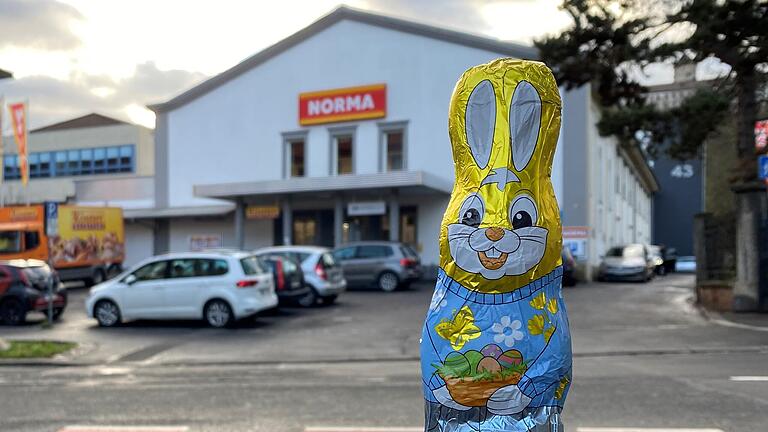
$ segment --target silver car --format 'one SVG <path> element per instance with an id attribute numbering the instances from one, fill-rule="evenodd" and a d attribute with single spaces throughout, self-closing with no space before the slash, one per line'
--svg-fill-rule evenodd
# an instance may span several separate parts
<path id="1" fill-rule="evenodd" d="M 345 245 L 334 250 L 333 255 L 343 268 L 346 279 L 350 285 L 361 286 L 369 286 L 373 285 L 384 291 L 390 292 L 395 290 L 399 287 L 405 287 L 413 281 L 421 278 L 422 274 L 421 262 L 419 256 L 411 247 L 403 243 L 378 241 L 380 242 L 359 242 Z"/>
<path id="2" fill-rule="evenodd" d="M 598 276 L 598 280 L 618 280 L 649 281 L 653 276 L 655 271 L 656 261 L 650 250 L 644 244 L 629 244 L 629 245 L 614 247 L 608 250 L 600 265 Z"/>
<path id="3" fill-rule="evenodd" d="M 342 269 L 335 260 L 329 248 L 314 246 L 276 246 L 256 250 L 256 254 L 266 254 L 290 257 L 301 263 L 302 270 L 304 274 L 305 282 L 310 288 L 309 294 L 297 300 L 300 305 L 306 307 L 315 305 L 319 300 L 324 304 L 332 304 L 342 292 L 346 290 L 347 284 Z"/>

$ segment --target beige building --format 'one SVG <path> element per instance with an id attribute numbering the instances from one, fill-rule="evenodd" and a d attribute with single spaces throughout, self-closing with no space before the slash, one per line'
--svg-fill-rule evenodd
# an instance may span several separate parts
<path id="1" fill-rule="evenodd" d="M 0 205 L 35 204 L 49 201 L 82 205 L 123 207 L 126 218 L 127 264 L 131 264 L 152 254 L 152 227 L 143 222 L 136 221 L 131 218 L 131 213 L 154 207 L 154 130 L 97 114 L 89 114 L 84 116 L 29 131 L 28 152 L 30 181 L 26 187 L 21 184 L 17 145 L 12 136 L 3 137 L 2 182 L 0 189 Z"/>

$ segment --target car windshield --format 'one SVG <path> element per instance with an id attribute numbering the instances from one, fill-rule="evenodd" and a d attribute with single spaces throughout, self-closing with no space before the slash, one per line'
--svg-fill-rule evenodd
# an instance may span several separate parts
<path id="1" fill-rule="evenodd" d="M 16 253 L 21 251 L 21 236 L 19 231 L 0 231 L 0 253 Z"/>
<path id="2" fill-rule="evenodd" d="M 411 258 L 418 258 L 418 254 L 408 245 L 407 244 L 403 244 L 402 246 L 401 244 L 401 252 L 402 252 L 404 256 Z"/>
<path id="3" fill-rule="evenodd" d="M 644 256 L 644 249 L 642 245 L 630 245 L 628 246 L 611 248 L 606 254 L 607 257 L 614 257 L 635 258 Z"/>
<path id="4" fill-rule="evenodd" d="M 240 260 L 243 270 L 246 275 L 257 275 L 265 272 L 265 271 L 259 261 L 259 258 L 255 256 L 249 256 Z"/>
<path id="5" fill-rule="evenodd" d="M 334 257 L 329 253 L 323 253 L 320 258 L 320 261 L 324 264 L 322 265 L 326 268 L 334 267 L 336 264 Z"/>

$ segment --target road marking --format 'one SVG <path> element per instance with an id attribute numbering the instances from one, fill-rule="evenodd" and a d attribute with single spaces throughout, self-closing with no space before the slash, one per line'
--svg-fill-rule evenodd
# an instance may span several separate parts
<path id="1" fill-rule="evenodd" d="M 304 429 L 305 432 L 424 432 L 424 427 L 373 427 L 361 426 L 357 427 L 353 426 L 338 427 L 334 426 L 309 426 Z"/>
<path id="2" fill-rule="evenodd" d="M 768 376 L 731 376 L 730 379 L 731 381 L 742 382 L 768 382 Z"/>
<path id="3" fill-rule="evenodd" d="M 189 432 L 189 426 L 107 426 L 91 425 L 87 426 L 83 425 L 71 425 L 59 430 L 59 432 Z"/>
<path id="4" fill-rule="evenodd" d="M 578 427 L 576 432 L 725 432 L 721 429 L 705 428 L 655 428 L 611 427 Z"/>

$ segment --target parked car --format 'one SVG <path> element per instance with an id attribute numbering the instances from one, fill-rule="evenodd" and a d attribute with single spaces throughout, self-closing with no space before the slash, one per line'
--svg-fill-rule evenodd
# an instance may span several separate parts
<path id="1" fill-rule="evenodd" d="M 662 254 L 662 258 L 664 259 L 664 266 L 667 273 L 670 273 L 676 271 L 676 263 L 678 258 L 676 249 L 662 246 L 661 250 Z"/>
<path id="2" fill-rule="evenodd" d="M 693 256 L 682 256 L 677 258 L 675 268 L 675 272 L 690 273 L 694 273 L 696 270 L 696 258 Z"/>
<path id="3" fill-rule="evenodd" d="M 52 315 L 53 319 L 59 318 L 67 306 L 67 292 L 55 271 L 44 261 L 33 259 L 14 259 L 16 260 L 0 261 L 0 321 L 9 325 L 18 325 L 24 323 L 29 312 L 37 311 L 47 314 L 49 309 L 49 287 L 53 288 L 53 306 Z"/>
<path id="4" fill-rule="evenodd" d="M 650 259 L 654 265 L 654 270 L 655 274 L 662 275 L 666 274 L 666 267 L 664 264 L 664 260 L 663 256 L 662 247 L 657 245 L 648 245 L 647 248 Z"/>
<path id="5" fill-rule="evenodd" d="M 362 286 L 374 286 L 383 291 L 390 292 L 395 290 L 399 287 L 406 287 L 413 281 L 421 278 L 422 272 L 420 257 L 411 247 L 402 243 L 377 241 L 379 242 L 359 242 L 339 247 L 333 251 L 334 258 L 340 263 L 349 285 Z"/>
<path id="6" fill-rule="evenodd" d="M 226 327 L 238 319 L 255 315 L 261 311 L 275 307 L 278 303 L 271 272 L 264 268 L 256 256 L 243 252 L 194 252 L 161 255 L 147 259 L 113 279 L 94 286 L 86 300 L 86 309 L 88 316 L 97 320 L 100 326 L 111 327 L 127 320 L 138 319 L 204 319 L 211 327 Z"/>
<path id="7" fill-rule="evenodd" d="M 291 257 L 300 262 L 304 274 L 305 282 L 310 288 L 309 292 L 298 300 L 299 305 L 306 307 L 315 305 L 319 300 L 324 304 L 332 304 L 342 292 L 346 291 L 347 283 L 342 268 L 338 265 L 329 248 L 317 246 L 276 246 L 260 249 L 256 253 Z"/>
<path id="8" fill-rule="evenodd" d="M 567 246 L 563 246 L 561 256 L 563 264 L 563 273 L 562 282 L 563 286 L 572 286 L 576 285 L 577 281 L 575 273 L 576 262 L 570 250 Z"/>
<path id="9" fill-rule="evenodd" d="M 650 280 L 654 276 L 655 263 L 645 245 L 641 244 L 630 244 L 628 245 L 614 247 L 608 250 L 600 265 L 598 273 L 598 280 L 623 280 L 646 281 Z"/>
<path id="10" fill-rule="evenodd" d="M 264 268 L 268 269 L 272 272 L 276 293 L 281 304 L 291 304 L 295 303 L 308 294 L 310 290 L 309 286 L 305 284 L 304 276 L 300 263 L 294 258 L 266 253 L 267 254 L 257 255 Z"/>

